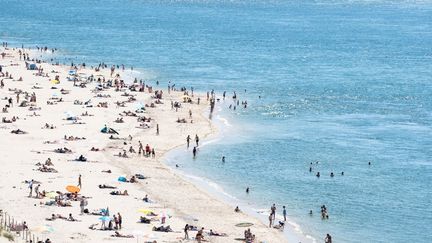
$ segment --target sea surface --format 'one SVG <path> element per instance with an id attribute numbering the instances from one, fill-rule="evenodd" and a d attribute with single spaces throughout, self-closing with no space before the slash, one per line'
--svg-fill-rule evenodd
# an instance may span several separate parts
<path id="1" fill-rule="evenodd" d="M 297 225 L 295 229 L 321 243 L 328 232 L 335 242 L 432 242 L 432 1 L 344 1 L 340 0 L 294 1 L 199 1 L 89 0 L 60 1 L 56 0 L 0 0 L 0 39 L 17 46 L 33 47 L 37 45 L 59 48 L 61 55 L 54 57 L 62 62 L 116 63 L 134 67 L 139 77 L 159 81 L 164 89 L 169 81 L 201 91 L 215 90 L 220 98 L 224 90 L 228 96 L 218 102 L 213 118 L 220 128 L 219 136 L 201 144 L 198 158 L 193 160 L 190 152 L 183 148 L 169 156 L 167 164 L 179 164 L 182 172 L 206 182 L 238 202 L 256 211 L 268 210 L 272 203 L 276 203 L 280 214 L 282 205 L 286 206 L 290 223 Z M 236 91 L 240 101 L 248 100 L 248 108 L 233 107 L 232 92 Z M 329 220 L 321 220 L 319 213 L 322 204 L 328 206 Z M 245 194 L 245 187 L 251 187 L 251 193 Z M 226 157 L 225 163 L 220 162 L 222 155 Z M 312 161 L 313 173 L 308 172 Z M 319 170 L 321 178 L 314 176 Z"/>

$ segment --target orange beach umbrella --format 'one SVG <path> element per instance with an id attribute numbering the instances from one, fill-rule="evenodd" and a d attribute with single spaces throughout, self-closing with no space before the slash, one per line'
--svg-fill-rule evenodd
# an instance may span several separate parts
<path id="1" fill-rule="evenodd" d="M 69 184 L 66 188 L 67 191 L 71 193 L 78 193 L 80 190 L 81 189 L 76 186 L 70 185 Z"/>

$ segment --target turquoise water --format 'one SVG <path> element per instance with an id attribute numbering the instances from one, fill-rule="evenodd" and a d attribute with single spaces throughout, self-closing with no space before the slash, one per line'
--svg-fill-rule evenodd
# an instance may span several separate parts
<path id="1" fill-rule="evenodd" d="M 173 156 L 185 172 L 216 182 L 226 192 L 256 209 L 268 208 L 271 204 L 286 205 L 290 220 L 297 223 L 303 232 L 321 242 L 326 233 L 332 234 L 335 242 L 432 242 L 432 208 L 432 137 L 432 3 L 427 1 L 252 1 L 116 1 L 112 0 L 88 1 L 26 1 L 2 0 L 0 17 L 0 39 L 19 45 L 23 42 L 26 46 L 45 45 L 59 47 L 67 58 L 65 62 L 84 61 L 88 63 L 111 62 L 131 65 L 164 84 L 169 80 L 205 91 L 214 88 L 219 94 L 226 89 L 230 97 L 235 89 L 241 100 L 248 99 L 249 108 L 230 110 L 231 99 L 220 102 L 215 120 L 222 121 L 222 138 L 203 147 L 197 160 L 191 160 L 190 153 L 177 153 Z M 321 204 L 328 206 L 330 219 L 323 222 L 318 215 Z M 309 162 L 321 161 L 310 174 Z M 323 175 L 318 180 L 313 174 L 318 170 Z M 251 186 L 251 193 L 245 196 L 244 189 Z M 222 154 L 227 157 L 225 165 L 220 162 Z M 311 217 L 307 214 L 311 209 L 316 213 Z M 333 179 L 329 175 L 332 171 L 337 175 Z"/>

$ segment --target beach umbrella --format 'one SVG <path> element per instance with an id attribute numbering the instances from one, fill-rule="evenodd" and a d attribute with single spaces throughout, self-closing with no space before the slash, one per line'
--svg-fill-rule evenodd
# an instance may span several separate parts
<path id="1" fill-rule="evenodd" d="M 238 227 L 248 227 L 253 226 L 253 223 L 243 222 L 244 223 L 239 223 L 234 226 Z"/>
<path id="2" fill-rule="evenodd" d="M 75 118 L 75 117 L 74 113 L 70 111 L 66 111 L 65 114 L 67 117 L 68 118 Z"/>
<path id="3" fill-rule="evenodd" d="M 146 209 L 139 209 L 138 212 L 145 213 L 143 214 L 147 215 L 153 212 L 152 210 Z"/>
<path id="4" fill-rule="evenodd" d="M 56 192 L 52 191 L 53 192 L 49 192 L 45 194 L 45 197 L 52 199 L 54 199 L 58 194 Z"/>
<path id="5" fill-rule="evenodd" d="M 45 234 L 53 232 L 54 230 L 51 226 L 47 225 L 40 225 L 42 226 L 38 226 L 30 230 L 33 232 L 35 232 Z"/>
<path id="6" fill-rule="evenodd" d="M 136 102 L 135 105 L 136 110 L 145 109 L 145 105 L 141 102 Z"/>
<path id="7" fill-rule="evenodd" d="M 69 184 L 66 188 L 67 191 L 73 193 L 78 193 L 80 190 L 81 189 L 76 186 L 70 185 Z"/>
<path id="8" fill-rule="evenodd" d="M 103 216 L 98 219 L 105 222 L 106 221 L 108 221 L 112 220 L 114 219 L 108 216 Z"/>
<path id="9" fill-rule="evenodd" d="M 118 181 L 122 182 L 126 182 L 127 181 L 126 177 L 122 176 L 120 176 L 119 178 L 118 176 Z"/>

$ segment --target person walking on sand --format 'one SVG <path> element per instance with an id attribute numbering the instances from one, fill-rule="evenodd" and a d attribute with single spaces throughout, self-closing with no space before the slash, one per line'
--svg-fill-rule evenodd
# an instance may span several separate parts
<path id="1" fill-rule="evenodd" d="M 78 183 L 77 188 L 78 186 L 81 190 L 82 186 L 81 173 L 80 175 L 79 173 Z"/>
<path id="2" fill-rule="evenodd" d="M 275 204 L 273 204 L 271 208 L 271 215 L 273 218 L 273 220 L 275 220 L 276 208 Z"/>
<path id="3" fill-rule="evenodd" d="M 184 235 L 184 240 L 188 240 L 189 238 L 188 234 L 189 226 L 187 223 L 184 228 L 184 232 L 185 236 Z"/>
<path id="4" fill-rule="evenodd" d="M 199 145 L 199 138 L 197 134 L 196 133 L 195 139 L 197 148 Z"/>
<path id="5" fill-rule="evenodd" d="M 122 227 L 122 215 L 121 217 L 120 213 L 118 213 L 118 226 L 120 230 Z"/>
<path id="6" fill-rule="evenodd" d="M 190 142 L 191 138 L 189 134 L 186 139 L 187 141 L 187 148 L 189 148 L 190 144 Z"/>
<path id="7" fill-rule="evenodd" d="M 32 197 L 33 187 L 34 180 L 32 179 L 29 183 L 29 196 L 27 197 Z"/>
<path id="8" fill-rule="evenodd" d="M 283 212 L 284 221 L 286 221 L 286 214 L 287 216 L 286 208 L 287 207 L 283 206 L 283 210 L 282 214 Z"/>
<path id="9" fill-rule="evenodd" d="M 119 225 L 119 223 L 118 219 L 114 213 L 113 218 L 115 225 L 115 229 L 118 229 Z"/>
<path id="10" fill-rule="evenodd" d="M 139 143 L 139 147 L 138 151 L 139 149 L 138 154 L 141 155 L 141 151 L 142 151 L 144 155 L 144 151 L 143 146 L 140 140 Z"/>
<path id="11" fill-rule="evenodd" d="M 159 124 L 156 124 L 156 135 L 159 135 Z"/>
<path id="12" fill-rule="evenodd" d="M 35 191 L 35 195 L 36 193 L 35 197 L 38 198 L 39 198 L 40 194 L 39 192 L 40 184 L 38 184 L 37 186 L 36 184 Z"/>

